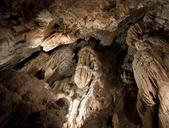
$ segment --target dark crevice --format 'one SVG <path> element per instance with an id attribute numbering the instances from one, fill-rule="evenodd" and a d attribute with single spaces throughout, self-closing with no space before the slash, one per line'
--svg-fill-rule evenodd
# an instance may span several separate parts
<path id="1" fill-rule="evenodd" d="M 15 69 L 17 70 L 20 69 L 27 63 L 31 60 L 37 57 L 40 53 L 40 51 L 36 51 L 38 52 L 34 52 L 32 55 L 25 59 L 21 62 L 15 65 L 14 68 Z"/>

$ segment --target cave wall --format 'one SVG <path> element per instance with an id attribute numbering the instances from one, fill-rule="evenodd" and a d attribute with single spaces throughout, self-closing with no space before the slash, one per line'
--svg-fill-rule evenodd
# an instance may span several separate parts
<path id="1" fill-rule="evenodd" d="M 136 128 L 168 128 L 169 116 L 168 112 L 169 108 L 168 100 L 169 88 L 169 54 L 168 31 L 169 18 L 168 14 L 169 6 L 169 1 L 165 0 L 85 0 L 21 0 L 2 0 L 0 3 L 0 127 L 5 128 L 28 128 L 32 127 L 39 128 Z"/>

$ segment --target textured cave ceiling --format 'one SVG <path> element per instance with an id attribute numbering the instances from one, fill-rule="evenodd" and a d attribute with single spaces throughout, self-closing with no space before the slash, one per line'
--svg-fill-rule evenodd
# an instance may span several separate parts
<path id="1" fill-rule="evenodd" d="M 1 0 L 0 3 L 0 128 L 169 128 L 169 26 L 169 0 Z"/>

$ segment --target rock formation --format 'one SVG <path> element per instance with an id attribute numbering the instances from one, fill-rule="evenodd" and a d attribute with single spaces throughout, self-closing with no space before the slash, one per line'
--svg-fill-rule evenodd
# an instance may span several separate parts
<path id="1" fill-rule="evenodd" d="M 169 27 L 169 0 L 86 0 L 5 0 L 1 0 L 0 3 L 0 127 L 3 128 L 103 128 L 169 128 L 169 53 Z"/>

